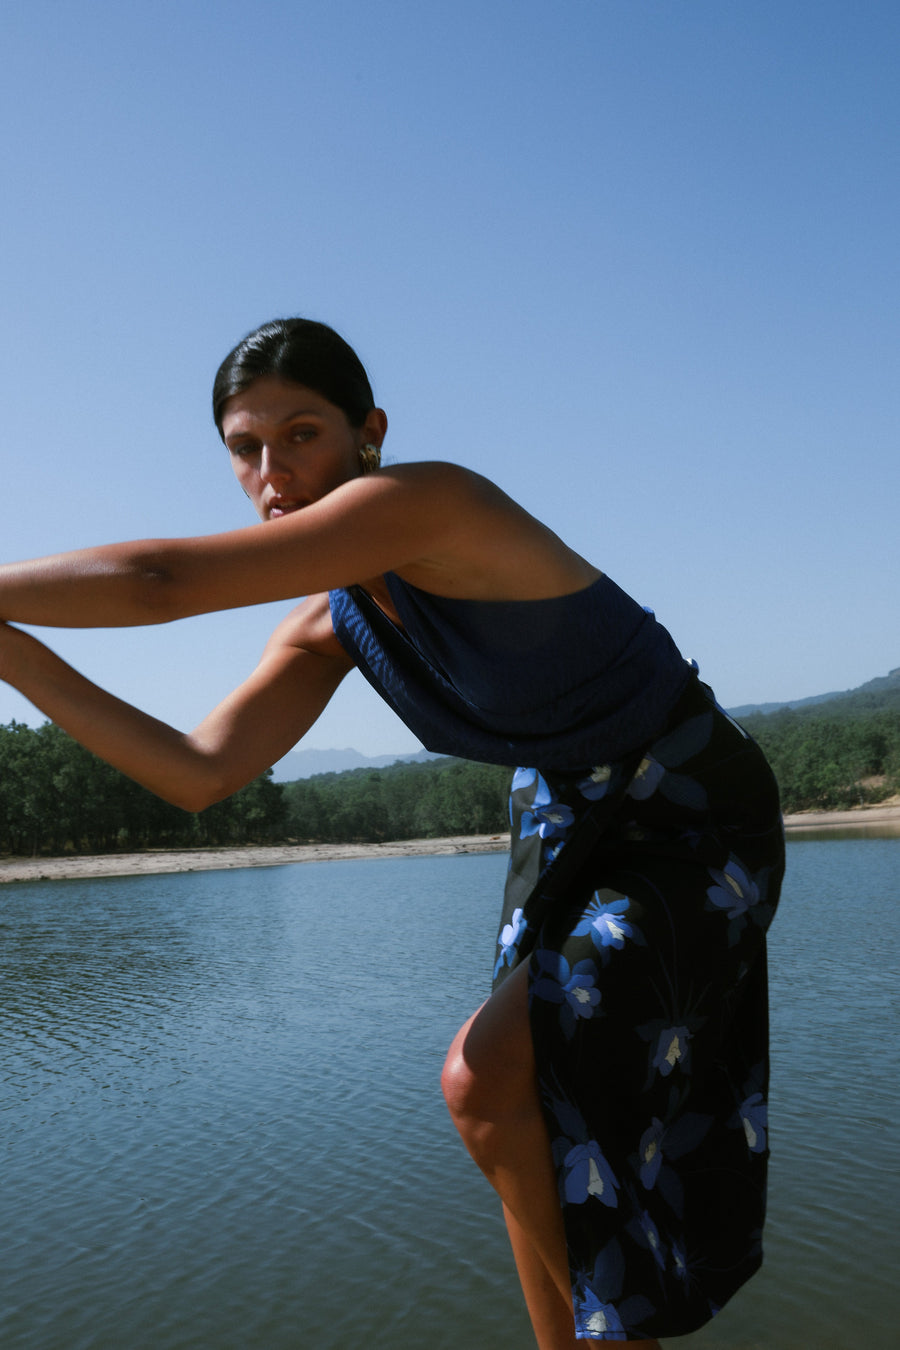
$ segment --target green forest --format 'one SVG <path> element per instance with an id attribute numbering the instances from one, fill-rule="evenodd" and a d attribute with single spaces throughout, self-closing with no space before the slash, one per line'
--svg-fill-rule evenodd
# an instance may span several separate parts
<path id="1" fill-rule="evenodd" d="M 499 833 L 508 828 L 506 800 L 511 770 L 449 758 L 323 774 L 289 783 L 274 783 L 270 770 L 231 797 L 200 813 L 189 813 L 164 802 L 90 754 L 49 721 L 37 729 L 15 722 L 0 727 L 0 853 L 25 856 L 126 851 L 166 847 L 204 847 L 284 842 L 368 842 L 453 835 Z M 776 772 L 785 812 L 842 808 L 881 801 L 900 792 L 900 669 L 853 692 L 802 706 L 743 716 L 740 722 L 761 744 Z"/>
<path id="2" fill-rule="evenodd" d="M 224 801 L 197 815 L 168 804 L 92 755 L 49 721 L 36 729 L 14 721 L 0 728 L 0 854 L 60 856 L 67 852 L 96 853 L 164 847 L 191 847 L 274 842 L 286 836 L 286 813 L 283 789 L 271 781 L 271 770 Z"/>
<path id="3" fill-rule="evenodd" d="M 885 676 L 873 679 L 859 689 L 767 713 L 756 713 L 740 717 L 741 725 L 755 737 L 767 755 L 778 781 L 785 812 L 838 809 L 879 802 L 900 793 L 900 667 Z"/>

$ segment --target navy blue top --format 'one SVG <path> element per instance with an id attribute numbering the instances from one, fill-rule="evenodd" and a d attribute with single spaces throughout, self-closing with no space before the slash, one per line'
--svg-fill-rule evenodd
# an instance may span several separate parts
<path id="1" fill-rule="evenodd" d="M 446 598 L 424 591 L 387 572 L 385 579 L 403 627 L 402 631 L 359 586 L 328 593 L 335 635 L 363 674 L 427 748 L 435 752 L 492 763 L 571 771 L 611 761 L 638 749 L 659 734 L 692 673 L 665 628 L 606 576 L 577 592 L 559 598 L 505 601 Z"/>

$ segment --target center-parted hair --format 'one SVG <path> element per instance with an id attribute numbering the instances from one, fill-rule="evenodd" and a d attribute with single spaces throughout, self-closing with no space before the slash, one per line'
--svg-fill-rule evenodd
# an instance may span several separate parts
<path id="1" fill-rule="evenodd" d="M 328 325 L 304 318 L 287 318 L 268 322 L 247 335 L 229 354 L 218 368 L 213 387 L 213 416 L 221 437 L 225 402 L 231 397 L 249 388 L 259 377 L 274 376 L 306 387 L 319 394 L 344 412 L 351 426 L 360 427 L 375 404 L 371 386 L 363 365 L 349 344 Z"/>

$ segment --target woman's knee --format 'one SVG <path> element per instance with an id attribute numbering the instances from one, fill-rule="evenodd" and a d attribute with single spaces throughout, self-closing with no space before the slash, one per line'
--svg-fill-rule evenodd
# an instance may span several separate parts
<path id="1" fill-rule="evenodd" d="M 450 1046 L 444 1062 L 441 1074 L 441 1087 L 444 1098 L 451 1115 L 455 1121 L 467 1114 L 474 1088 L 473 1077 L 466 1063 L 461 1047 L 468 1023 L 457 1034 Z"/>
<path id="2" fill-rule="evenodd" d="M 442 1090 L 453 1123 L 465 1147 L 478 1166 L 489 1174 L 498 1159 L 498 1149 L 502 1151 L 502 1141 L 506 1134 L 511 1102 L 498 1094 L 489 1075 L 474 1070 L 467 1061 L 464 1050 L 464 1030 L 455 1039 L 445 1061 L 441 1077 Z"/>
<path id="3" fill-rule="evenodd" d="M 493 1107 L 489 1076 L 472 1061 L 471 1050 L 467 1055 L 467 1044 L 473 1024 L 479 1014 L 475 1013 L 457 1033 L 447 1053 L 441 1075 L 441 1086 L 445 1101 L 454 1121 L 462 1133 L 466 1122 L 475 1122 L 491 1115 Z"/>
<path id="4" fill-rule="evenodd" d="M 527 1007 L 527 972 L 523 967 L 467 1021 L 454 1038 L 444 1064 L 441 1080 L 443 1093 L 452 1117 L 462 1133 L 468 1128 L 477 1129 L 480 1123 L 494 1124 L 530 1110 L 536 1095 L 534 1061 Z"/>

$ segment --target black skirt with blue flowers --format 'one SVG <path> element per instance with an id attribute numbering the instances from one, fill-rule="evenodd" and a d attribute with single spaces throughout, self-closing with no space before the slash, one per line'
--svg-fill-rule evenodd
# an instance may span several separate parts
<path id="1" fill-rule="evenodd" d="M 530 1018 L 540 1089 L 557 1174 L 568 1245 L 577 1338 L 610 1341 L 688 1334 L 709 1320 L 760 1265 L 766 1194 L 768 1037 L 765 935 L 777 902 L 784 863 L 783 836 L 775 781 L 758 747 L 714 702 L 706 687 L 693 680 L 664 733 L 638 758 L 573 774 L 517 770 L 511 796 L 512 854 L 499 939 L 495 986 L 526 957 L 530 968 Z"/>

